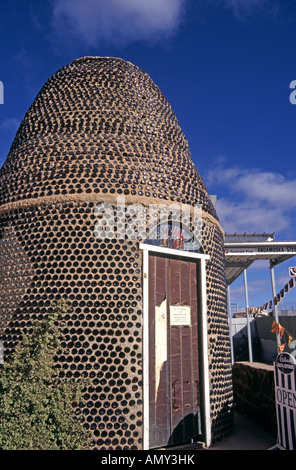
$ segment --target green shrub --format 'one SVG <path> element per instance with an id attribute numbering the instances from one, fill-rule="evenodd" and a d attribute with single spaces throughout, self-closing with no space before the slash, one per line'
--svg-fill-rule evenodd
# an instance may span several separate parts
<path id="1" fill-rule="evenodd" d="M 79 404 L 82 400 L 84 383 L 59 378 L 56 362 L 56 357 L 63 351 L 59 327 L 68 307 L 64 300 L 56 304 L 48 319 L 34 323 L 32 334 L 24 336 L 17 346 L 12 359 L 1 366 L 0 373 L 0 449 L 7 450 L 80 450 L 88 448 L 87 443 L 88 438 L 74 409 L 79 410 Z"/>

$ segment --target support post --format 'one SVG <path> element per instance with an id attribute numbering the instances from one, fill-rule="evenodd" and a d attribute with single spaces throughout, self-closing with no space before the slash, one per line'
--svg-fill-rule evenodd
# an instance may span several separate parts
<path id="1" fill-rule="evenodd" d="M 277 306 L 275 302 L 276 292 L 275 278 L 274 271 L 275 262 L 272 258 L 270 261 L 270 272 L 271 276 L 272 292 L 272 296 L 273 314 L 276 322 L 280 321 L 278 319 L 278 313 Z M 277 332 L 276 337 L 277 343 L 277 347 L 278 347 L 280 343 L 279 335 Z"/>
<path id="2" fill-rule="evenodd" d="M 234 362 L 233 343 L 232 321 L 231 310 L 230 288 L 230 286 L 227 286 L 227 308 L 229 325 L 230 335 L 231 354 L 231 359 L 232 365 Z"/>
<path id="3" fill-rule="evenodd" d="M 246 310 L 247 322 L 247 334 L 248 338 L 249 358 L 249 362 L 253 362 L 252 345 L 251 331 L 250 324 L 249 311 L 248 290 L 247 283 L 247 279 L 246 268 L 244 271 L 244 279 L 245 299 Z"/>

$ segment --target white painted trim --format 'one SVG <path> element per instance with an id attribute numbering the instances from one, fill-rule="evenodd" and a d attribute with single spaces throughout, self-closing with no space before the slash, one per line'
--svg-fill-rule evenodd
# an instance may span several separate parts
<path id="1" fill-rule="evenodd" d="M 198 259 L 210 259 L 210 256 L 205 254 L 186 251 L 183 251 L 169 248 L 161 247 L 148 244 L 140 244 L 139 247 L 140 249 L 150 251 L 156 253 L 166 254 L 168 255 L 182 257 Z"/>
<path id="2" fill-rule="evenodd" d="M 205 260 L 201 258 L 200 267 L 200 291 L 201 297 L 200 301 L 201 315 L 201 330 L 202 352 L 202 367 L 203 381 L 202 379 L 203 387 L 204 415 L 205 437 L 205 443 L 206 447 L 209 447 L 211 443 L 211 430 L 210 407 L 210 397 L 209 374 L 208 349 L 208 336 L 207 332 L 208 328 L 207 321 L 207 313 L 206 280 L 206 271 Z"/>
<path id="3" fill-rule="evenodd" d="M 200 261 L 198 266 L 200 277 L 200 295 L 201 321 L 202 361 L 203 365 L 202 369 L 203 379 L 204 409 L 205 443 L 208 448 L 211 443 L 210 399 L 209 382 L 208 347 L 207 330 L 207 311 L 206 288 L 206 260 L 210 259 L 209 255 L 191 252 L 187 252 L 145 244 L 140 244 L 139 248 L 143 250 L 143 450 L 149 450 L 149 274 L 148 270 L 149 262 L 149 252 L 154 253 L 158 253 L 182 257 L 192 258 Z"/>
<path id="4" fill-rule="evenodd" d="M 147 250 L 143 250 L 143 450 L 149 450 L 149 253 Z"/>

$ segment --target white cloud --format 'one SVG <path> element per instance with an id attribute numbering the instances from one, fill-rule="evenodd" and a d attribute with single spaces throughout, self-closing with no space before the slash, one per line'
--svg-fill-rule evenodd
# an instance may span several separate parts
<path id="1" fill-rule="evenodd" d="M 289 215 L 279 208 L 274 208 L 271 206 L 262 206 L 258 203 L 251 202 L 246 200 L 235 202 L 225 198 L 223 198 L 217 201 L 217 212 L 224 230 L 228 233 L 238 232 L 242 233 L 247 232 L 271 232 L 287 230 L 291 224 L 291 220 Z"/>
<path id="2" fill-rule="evenodd" d="M 215 193 L 218 197 L 217 204 L 217 211 L 223 227 L 226 232 L 280 232 L 292 230 L 292 222 L 295 217 L 296 201 L 294 194 L 296 194 L 296 179 L 289 178 L 279 173 L 268 172 L 257 169 L 245 169 L 237 167 L 225 167 L 225 165 L 218 164 L 214 169 L 209 171 L 206 178 L 207 186 L 211 189 L 211 193 Z"/>
<path id="3" fill-rule="evenodd" d="M 88 46 L 95 46 L 102 42 L 107 42 L 116 45 L 124 45 L 134 41 L 141 40 L 157 42 L 174 34 L 180 25 L 187 0 L 69 0 L 52 0 L 53 8 L 53 25 L 56 35 L 61 38 L 75 37 L 83 41 Z"/>
<path id="4" fill-rule="evenodd" d="M 248 173 L 244 172 L 239 176 L 238 183 L 238 189 L 241 190 L 244 194 L 248 194 L 251 199 L 254 200 L 266 202 L 275 206 L 275 207 L 292 208 L 296 207 L 296 200 L 292 196 L 296 190 L 296 180 L 291 180 L 278 173 L 259 171 L 252 171 Z"/>
<path id="5" fill-rule="evenodd" d="M 281 174 L 252 168 L 248 169 L 237 167 L 226 168 L 220 165 L 213 170 L 209 171 L 208 176 L 209 185 L 215 182 L 229 186 L 229 189 L 233 192 L 239 192 L 250 200 L 265 202 L 272 205 L 282 207 L 284 204 L 286 208 L 296 208 L 296 199 L 292 197 L 296 190 L 296 179 L 290 179 Z"/>

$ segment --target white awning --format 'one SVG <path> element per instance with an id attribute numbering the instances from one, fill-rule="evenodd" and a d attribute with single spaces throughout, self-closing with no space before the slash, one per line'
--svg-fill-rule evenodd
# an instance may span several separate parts
<path id="1" fill-rule="evenodd" d="M 225 235 L 225 260 L 227 285 L 231 285 L 243 272 L 247 268 L 255 261 L 265 259 L 272 260 L 273 265 L 277 265 L 295 256 L 296 254 L 296 241 L 275 241 L 273 235 L 274 234 L 239 234 Z"/>

